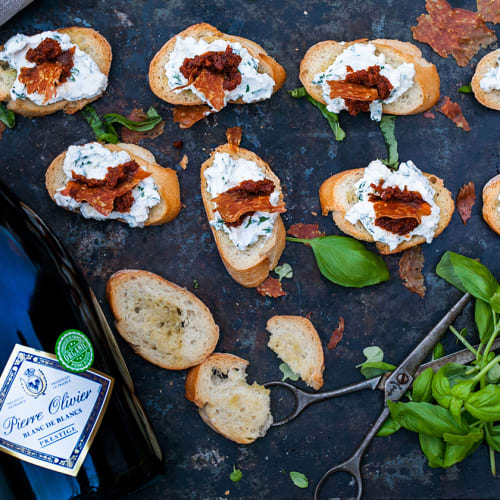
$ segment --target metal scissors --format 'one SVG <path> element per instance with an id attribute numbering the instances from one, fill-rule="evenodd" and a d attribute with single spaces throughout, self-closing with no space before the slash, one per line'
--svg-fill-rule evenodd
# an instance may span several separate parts
<path id="1" fill-rule="evenodd" d="M 320 491 L 329 476 L 340 471 L 350 474 L 355 480 L 358 489 L 356 499 L 361 500 L 363 489 L 360 466 L 363 455 L 369 445 L 390 414 L 387 404 L 388 400 L 395 402 L 401 400 L 415 378 L 424 370 L 431 366 L 435 371 L 449 362 L 465 364 L 476 358 L 468 349 L 422 364 L 425 359 L 430 355 L 434 347 L 471 299 L 471 295 L 467 293 L 457 302 L 393 372 L 331 391 L 322 393 L 311 393 L 301 390 L 286 382 L 268 382 L 265 387 L 281 387 L 287 389 L 295 396 L 295 409 L 289 416 L 273 423 L 272 426 L 280 426 L 293 420 L 306 408 L 312 404 L 339 396 L 366 389 L 385 391 L 385 402 L 383 410 L 353 455 L 346 461 L 329 469 L 322 477 L 315 488 L 314 500 L 318 500 Z M 492 350 L 500 347 L 500 338 L 492 344 Z"/>

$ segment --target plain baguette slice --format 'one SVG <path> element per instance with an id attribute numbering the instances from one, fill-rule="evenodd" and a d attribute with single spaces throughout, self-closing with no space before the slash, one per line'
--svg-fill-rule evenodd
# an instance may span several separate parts
<path id="1" fill-rule="evenodd" d="M 193 294 L 173 283 L 153 273 L 140 270 L 123 270 L 115 273 L 109 278 L 106 288 L 106 295 L 115 319 L 115 324 L 119 333 L 141 357 L 154 364 L 170 370 L 182 370 L 202 363 L 215 349 L 219 336 L 219 329 L 206 305 Z"/>
<path id="2" fill-rule="evenodd" d="M 246 381 L 246 369 L 249 363 L 242 358 L 226 353 L 215 353 L 200 365 L 190 369 L 187 376 L 185 386 L 185 394 L 187 399 L 195 403 L 199 408 L 199 413 L 204 422 L 214 430 L 228 439 L 241 444 L 250 444 L 260 437 L 264 436 L 273 421 L 270 409 L 270 390 L 256 383 L 249 385 Z"/>
<path id="3" fill-rule="evenodd" d="M 210 42 L 220 38 L 230 42 L 238 42 L 247 49 L 251 56 L 259 61 L 259 72 L 268 74 L 275 82 L 273 94 L 277 92 L 285 82 L 286 74 L 284 68 L 268 55 L 264 49 L 256 43 L 244 38 L 223 33 L 207 23 L 193 25 L 171 38 L 156 54 L 150 64 L 149 73 L 149 83 L 152 91 L 161 99 L 172 104 L 181 105 L 197 105 L 205 103 L 190 90 L 185 90 L 176 94 L 169 86 L 165 71 L 165 64 L 169 61 L 170 53 L 174 50 L 177 36 L 182 38 L 191 36 L 196 39 L 203 39 Z M 233 103 L 246 104 L 242 100 L 238 99 Z"/>
<path id="4" fill-rule="evenodd" d="M 383 104 L 383 112 L 395 115 L 408 115 L 422 112 L 429 109 L 438 101 L 440 93 L 440 79 L 435 66 L 424 59 L 420 50 L 413 44 L 396 40 L 379 39 L 368 42 L 366 38 L 342 44 L 331 40 L 320 42 L 312 46 L 306 53 L 300 64 L 300 71 L 299 78 L 309 94 L 318 101 L 326 104 L 324 100 L 321 85 L 313 84 L 312 80 L 316 74 L 324 72 L 348 46 L 357 43 L 371 43 L 375 45 L 377 54 L 381 53 L 385 55 L 387 63 L 395 67 L 403 63 L 413 63 L 415 68 L 414 85 L 393 103 Z"/>
<path id="5" fill-rule="evenodd" d="M 310 320 L 301 316 L 273 316 L 267 321 L 266 328 L 270 333 L 268 347 L 274 351 L 282 361 L 286 363 L 294 373 L 298 374 L 303 381 L 315 390 L 319 390 L 323 385 L 324 359 L 324 355 L 321 341 L 317 332 Z"/>
<path id="6" fill-rule="evenodd" d="M 136 161 L 139 165 L 151 173 L 154 180 L 158 187 L 160 195 L 160 203 L 151 208 L 147 219 L 144 224 L 146 226 L 163 224 L 172 220 L 177 216 L 181 208 L 180 199 L 180 191 L 179 184 L 176 172 L 169 168 L 164 168 L 157 164 L 154 155 L 146 149 L 134 144 L 128 144 L 120 143 L 116 145 L 110 144 L 106 144 L 103 146 L 112 151 L 127 151 L 132 159 Z M 66 177 L 63 168 L 66 151 L 55 158 L 48 168 L 46 174 L 46 187 L 51 198 L 55 202 L 55 195 L 58 190 L 65 187 L 66 183 Z"/>
<path id="7" fill-rule="evenodd" d="M 272 234 L 262 243 L 261 238 L 255 243 L 244 250 L 240 250 L 232 243 L 227 234 L 210 226 L 221 258 L 227 270 L 234 280 L 246 287 L 256 287 L 266 279 L 269 273 L 277 264 L 285 246 L 286 238 L 286 231 L 280 215 L 278 216 L 274 225 Z M 209 159 L 202 164 L 200 173 L 201 177 L 201 189 L 203 201 L 209 222 L 214 219 L 214 210 L 217 206 L 211 201 L 212 197 L 207 191 L 207 183 L 203 172 L 212 165 L 216 153 L 226 153 L 235 158 L 243 158 L 255 162 L 264 172 L 266 177 L 272 180 L 277 188 L 281 191 L 279 178 L 273 173 L 268 164 L 255 154 L 250 151 L 235 145 L 226 144 L 220 146 L 213 151 Z M 281 193 L 280 199 L 284 198 Z"/>
<path id="8" fill-rule="evenodd" d="M 364 176 L 364 167 L 341 172 L 332 176 L 321 185 L 319 193 L 323 216 L 331 212 L 333 219 L 337 226 L 345 233 L 359 240 L 373 242 L 373 238 L 359 221 L 354 225 L 345 219 L 346 214 L 358 200 L 354 184 Z M 434 235 L 436 238 L 447 227 L 453 214 L 455 205 L 450 192 L 444 187 L 443 180 L 433 175 L 424 173 L 435 191 L 434 201 L 440 208 L 440 219 Z M 392 252 L 385 243 L 376 242 L 377 248 L 381 254 L 393 254 L 426 242 L 423 236 L 413 236 L 408 240 L 400 243 Z"/>
<path id="9" fill-rule="evenodd" d="M 478 63 L 471 83 L 472 89 L 476 99 L 483 105 L 495 110 L 500 110 L 500 90 L 494 90 L 487 92 L 481 89 L 480 84 L 481 80 L 490 69 L 496 65 L 497 58 L 500 53 L 500 48 L 485 55 Z"/>
<path id="10" fill-rule="evenodd" d="M 23 99 L 11 100 L 10 90 L 14 83 L 17 74 L 16 70 L 8 66 L 6 62 L 0 61 L 0 101 L 7 101 L 7 107 L 16 113 L 30 117 L 35 117 L 48 115 L 61 110 L 68 114 L 73 114 L 80 110 L 88 104 L 98 99 L 102 94 L 90 99 L 83 99 L 76 101 L 71 101 L 63 100 L 43 106 L 38 105 L 27 99 Z M 71 27 L 67 28 L 54 30 L 68 35 L 73 43 L 90 56 L 98 66 L 100 71 L 108 77 L 112 59 L 112 54 L 111 47 L 105 38 L 96 31 L 90 28 L 80 27 Z"/>
<path id="11" fill-rule="evenodd" d="M 500 210 L 499 212 L 500 204 L 499 198 L 500 192 L 500 175 L 497 175 L 488 181 L 485 185 L 482 192 L 483 198 L 483 208 L 482 213 L 484 219 L 493 231 L 500 235 Z"/>

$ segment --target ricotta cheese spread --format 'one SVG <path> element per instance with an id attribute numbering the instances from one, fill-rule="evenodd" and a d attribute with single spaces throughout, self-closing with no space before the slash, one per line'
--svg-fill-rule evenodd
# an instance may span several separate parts
<path id="1" fill-rule="evenodd" d="M 266 178 L 263 171 L 259 168 L 255 162 L 240 158 L 234 160 L 228 153 L 216 153 L 212 165 L 203 172 L 207 183 L 207 191 L 213 198 L 246 180 L 260 181 Z M 210 225 L 216 229 L 225 232 L 234 245 L 240 250 L 244 250 L 249 246 L 255 243 L 261 236 L 263 243 L 271 234 L 276 220 L 279 214 L 258 211 L 251 215 L 244 216 L 242 223 L 236 227 L 226 225 L 218 213 L 214 212 L 214 218 L 210 220 Z M 269 197 L 271 205 L 278 205 L 280 198 L 280 193 L 276 188 Z"/>
<path id="2" fill-rule="evenodd" d="M 246 103 L 249 103 L 266 99 L 271 96 L 275 82 L 268 74 L 258 72 L 259 61 L 251 56 L 246 48 L 237 42 L 229 42 L 222 39 L 218 39 L 209 43 L 204 40 L 191 37 L 182 38 L 178 36 L 173 50 L 165 67 L 166 74 L 169 85 L 173 89 L 187 84 L 189 82 L 179 70 L 183 63 L 185 58 L 190 58 L 211 51 L 225 51 L 228 45 L 232 48 L 233 52 L 242 58 L 238 68 L 242 78 L 240 83 L 233 91 L 225 91 L 224 104 L 239 99 Z M 188 88 L 204 102 L 210 105 L 206 97 L 191 84 L 174 92 L 178 93 Z"/>
<path id="3" fill-rule="evenodd" d="M 413 63 L 404 63 L 395 68 L 385 62 L 385 54 L 375 55 L 376 45 L 368 43 L 366 44 L 356 43 L 347 47 L 334 61 L 325 72 L 314 75 L 313 84 L 321 85 L 324 99 L 328 110 L 335 113 L 348 109 L 342 97 L 330 98 L 330 87 L 327 81 L 336 80 L 344 80 L 348 72 L 347 66 L 351 67 L 353 71 L 359 71 L 375 65 L 380 66 L 380 74 L 388 79 L 393 87 L 390 96 L 383 101 L 378 99 L 370 103 L 370 115 L 372 120 L 380 121 L 382 116 L 382 104 L 389 104 L 396 100 L 412 87 L 415 74 L 415 69 Z"/>
<path id="4" fill-rule="evenodd" d="M 372 236 L 375 241 L 387 244 L 392 251 L 400 244 L 415 235 L 422 236 L 426 239 L 427 243 L 431 242 L 440 219 L 440 209 L 434 200 L 435 191 L 428 180 L 412 161 L 401 163 L 397 171 L 391 170 L 379 160 L 371 162 L 365 170 L 364 175 L 355 185 L 356 193 L 359 201 L 347 212 L 345 219 L 354 225 L 359 221 Z M 384 181 L 382 187 L 398 186 L 402 191 L 406 187 L 411 191 L 418 191 L 431 208 L 431 214 L 427 216 L 422 216 L 420 224 L 412 231 L 405 235 L 395 234 L 375 225 L 376 216 L 373 204 L 369 199 L 369 195 L 374 192 L 371 184 L 378 185 L 381 180 Z"/>
<path id="5" fill-rule="evenodd" d="M 74 210 L 79 209 L 81 214 L 85 217 L 99 220 L 118 219 L 123 219 L 132 227 L 143 227 L 144 223 L 148 218 L 150 209 L 160 203 L 160 195 L 158 191 L 158 187 L 151 176 L 141 180 L 132 190 L 134 202 L 129 212 L 111 212 L 108 216 L 104 216 L 88 203 L 84 202 L 79 202 L 69 196 L 64 196 L 60 193 L 65 187 L 68 181 L 72 180 L 72 172 L 90 179 L 102 179 L 106 176 L 108 167 L 115 167 L 132 160 L 126 151 L 113 152 L 96 142 L 92 142 L 81 146 L 70 146 L 66 152 L 63 169 L 66 176 L 65 185 L 56 192 L 55 199 L 57 205 Z M 148 170 L 142 166 L 141 169 Z"/>
<path id="6" fill-rule="evenodd" d="M 70 41 L 70 37 L 66 34 L 53 31 L 48 31 L 32 36 L 18 34 L 12 37 L 5 43 L 3 51 L 0 51 L 0 60 L 5 61 L 18 73 L 10 92 L 12 100 L 21 99 L 29 99 L 37 105 L 47 105 L 61 100 L 74 101 L 82 99 L 89 99 L 100 95 L 107 87 L 108 79 L 100 70 L 92 58 Z M 20 69 L 34 67 L 35 63 L 26 60 L 26 54 L 29 49 L 35 49 L 41 42 L 48 38 L 56 40 L 64 51 L 75 47 L 73 58 L 73 66 L 71 70 L 71 77 L 57 87 L 55 96 L 45 102 L 45 96 L 36 92 L 28 94 L 26 85 L 19 81 Z"/>
<path id="7" fill-rule="evenodd" d="M 486 92 L 490 92 L 494 90 L 500 90 L 500 53 L 497 57 L 496 64 L 486 72 L 482 79 L 480 81 L 480 88 Z"/>

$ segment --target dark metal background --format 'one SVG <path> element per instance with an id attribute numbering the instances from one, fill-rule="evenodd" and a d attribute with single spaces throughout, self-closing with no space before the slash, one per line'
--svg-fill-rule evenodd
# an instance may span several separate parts
<path id="1" fill-rule="evenodd" d="M 401 160 L 412 159 L 422 170 L 440 175 L 455 196 L 462 183 L 474 181 L 479 197 L 466 228 L 456 214 L 443 235 L 424 248 L 427 294 L 423 301 L 400 284 L 397 268 L 399 255 L 385 258 L 392 275 L 390 282 L 360 290 L 337 287 L 321 277 L 309 248 L 289 242 L 281 260 L 292 264 L 295 278 L 283 282 L 288 295 L 279 299 L 265 298 L 236 284 L 223 269 L 207 223 L 199 189 L 199 167 L 215 146 L 225 142 L 225 128 L 238 125 L 244 128 L 243 144 L 269 162 L 285 188 L 288 211 L 284 216 L 285 224 L 318 222 L 328 234 L 339 234 L 330 217 L 312 216 L 311 211 L 319 213 L 318 189 L 323 180 L 342 169 L 363 167 L 386 152 L 379 128 L 366 115 L 353 118 L 342 112 L 341 121 L 347 135 L 345 142 L 336 144 L 326 122 L 308 102 L 291 99 L 285 91 L 298 86 L 298 63 L 309 46 L 324 39 L 346 40 L 381 37 L 412 41 L 410 28 L 424 8 L 424 0 L 281 1 L 221 0 L 128 1 L 120 0 L 74 2 L 39 0 L 0 29 L 0 43 L 17 32 L 28 33 L 74 25 L 90 26 L 100 31 L 113 46 L 113 61 L 107 93 L 94 105 L 99 112 L 128 113 L 133 107 L 155 105 L 168 122 L 163 136 L 142 143 L 156 155 L 159 164 L 177 169 L 185 208 L 171 224 L 140 230 L 115 222 L 88 221 L 51 203 L 44 186 L 44 172 L 53 158 L 71 144 L 93 140 L 92 132 L 80 116 L 54 115 L 33 120 L 19 117 L 15 130 L 5 132 L 0 144 L 0 178 L 45 219 L 66 245 L 87 276 L 111 321 L 104 294 L 106 280 L 116 269 L 135 268 L 151 270 L 191 290 L 209 306 L 222 333 L 217 350 L 237 354 L 250 361 L 249 378 L 262 383 L 280 378 L 279 361 L 266 346 L 265 322 L 274 314 L 305 314 L 309 312 L 325 345 L 340 316 L 345 317 L 345 337 L 335 350 L 325 350 L 325 390 L 361 379 L 355 365 L 363 361 L 362 349 L 370 344 L 383 346 L 386 361 L 397 363 L 460 295 L 433 273 L 438 259 L 447 248 L 482 260 L 499 277 L 498 238 L 481 219 L 481 188 L 500 166 L 499 113 L 480 106 L 471 95 L 458 94 L 457 88 L 469 82 L 482 52 L 465 68 L 459 68 L 452 58 L 442 59 L 425 45 L 418 44 L 427 58 L 436 64 L 441 77 L 441 93 L 460 103 L 473 131 L 466 133 L 436 111 L 435 121 L 421 115 L 397 118 L 397 133 Z M 194 406 L 184 398 L 184 372 L 169 372 L 153 366 L 135 355 L 125 342 L 119 339 L 126 360 L 166 456 L 166 473 L 130 499 L 188 499 L 228 497 L 279 499 L 310 498 L 313 486 L 326 469 L 349 456 L 381 409 L 381 393 L 354 394 L 312 408 L 291 424 L 271 431 L 251 446 L 239 446 L 214 433 L 202 422 Z M 149 90 L 147 75 L 150 60 L 164 42 L 191 23 L 209 21 L 223 31 L 256 40 L 288 70 L 286 88 L 265 103 L 230 107 L 183 132 L 172 123 L 170 106 L 158 100 Z M 417 435 L 402 431 L 391 437 L 375 439 L 364 460 L 365 499 L 500 498 L 500 485 L 490 475 L 486 446 L 482 446 L 472 457 L 448 470 L 430 469 L 418 447 Z M 291 469 L 307 474 L 311 485 L 306 491 L 294 487 L 287 474 Z M 244 472 L 239 484 L 228 479 L 234 463 Z M 352 489 L 337 490 L 331 484 L 329 496 L 353 495 Z M 453 6 L 475 9 L 474 0 L 452 1 Z M 177 165 L 183 153 L 189 155 L 189 167 L 184 171 Z M 171 144 L 179 138 L 185 143 L 181 154 Z M 447 351 L 457 348 L 453 339 L 448 338 Z M 472 318 L 470 307 L 460 324 Z M 57 304 L 46 314 L 57 314 Z M 201 284 L 194 290 L 193 279 Z"/>

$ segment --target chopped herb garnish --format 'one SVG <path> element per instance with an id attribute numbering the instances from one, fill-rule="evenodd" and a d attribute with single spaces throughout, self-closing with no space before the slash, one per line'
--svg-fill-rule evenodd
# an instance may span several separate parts
<path id="1" fill-rule="evenodd" d="M 239 482 L 242 478 L 242 474 L 241 470 L 235 468 L 234 464 L 233 467 L 233 471 L 231 472 L 229 478 L 230 476 L 231 481 L 235 482 Z"/>
<path id="2" fill-rule="evenodd" d="M 200 286 L 198 281 L 195 279 L 193 279 L 193 288 L 195 289 L 199 289 Z"/>
<path id="3" fill-rule="evenodd" d="M 463 93 L 472 93 L 472 88 L 470 84 L 469 85 L 465 85 L 461 86 L 458 90 L 458 92 Z"/>
<path id="4" fill-rule="evenodd" d="M 2 122 L 5 126 L 9 128 L 13 128 L 15 125 L 15 116 L 13 111 L 12 110 L 8 110 L 4 105 L 0 103 L 0 122 Z"/>

